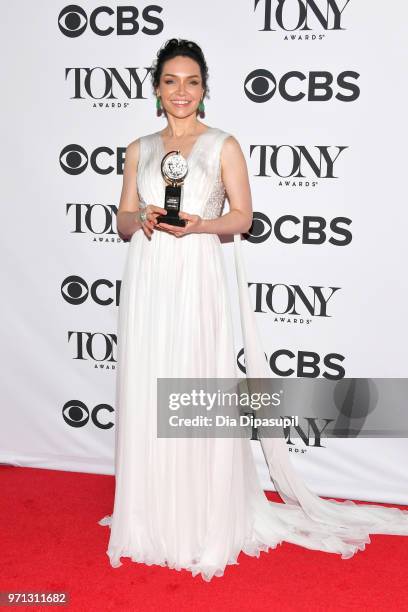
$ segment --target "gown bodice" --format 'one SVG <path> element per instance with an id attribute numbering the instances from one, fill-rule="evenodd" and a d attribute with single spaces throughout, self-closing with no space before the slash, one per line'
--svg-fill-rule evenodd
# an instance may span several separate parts
<path id="1" fill-rule="evenodd" d="M 190 153 L 186 158 L 188 165 L 188 172 L 182 187 L 182 197 L 180 210 L 193 214 L 198 214 L 204 219 L 213 219 L 222 215 L 226 192 L 221 173 L 221 154 L 222 144 L 229 134 L 218 128 L 210 127 L 203 133 L 196 140 Z M 141 207 L 151 204 L 164 207 L 165 187 L 165 182 L 162 176 L 160 167 L 162 159 L 166 153 L 160 133 L 156 132 L 140 137 L 140 146 L 139 163 L 137 173 L 137 181 L 138 193 Z"/>

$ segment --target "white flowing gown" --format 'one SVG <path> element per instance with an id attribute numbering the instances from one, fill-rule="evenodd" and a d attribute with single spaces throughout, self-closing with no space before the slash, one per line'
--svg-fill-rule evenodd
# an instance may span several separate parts
<path id="1" fill-rule="evenodd" d="M 118 358 L 116 396 L 115 469 L 116 485 L 113 512 L 97 523 L 111 527 L 107 553 L 112 567 L 120 567 L 122 555 L 136 562 L 188 570 L 206 580 L 223 575 L 226 564 L 235 564 L 241 551 L 255 556 L 286 541 L 308 548 L 339 554 L 346 559 L 370 542 L 369 533 L 408 535 L 408 512 L 395 508 L 322 499 L 308 489 L 293 467 L 283 438 L 264 438 L 261 442 L 271 478 L 284 503 L 269 502 L 258 479 L 249 438 L 157 438 L 156 378 L 163 377 L 243 378 L 236 364 L 231 307 L 221 243 L 216 234 L 191 234 L 178 238 L 165 232 L 154 231 L 150 241 L 140 229 L 131 237 L 121 288 L 118 324 Z M 220 165 L 222 144 L 229 134 L 218 128 L 208 128 L 196 141 L 188 159 L 189 171 L 183 187 L 182 210 L 209 219 L 221 216 L 225 197 Z M 240 234 L 234 236 L 234 249 L 247 377 L 270 377 L 250 300 L 241 248 Z M 163 206 L 165 185 L 159 168 L 165 152 L 161 134 L 157 132 L 141 137 L 137 182 L 141 206 L 151 203 Z"/>

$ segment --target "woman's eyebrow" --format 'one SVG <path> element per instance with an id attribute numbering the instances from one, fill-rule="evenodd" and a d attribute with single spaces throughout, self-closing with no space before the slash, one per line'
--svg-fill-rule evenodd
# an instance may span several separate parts
<path id="1" fill-rule="evenodd" d="M 166 73 L 162 76 L 172 76 L 177 77 L 177 75 L 169 73 Z M 197 77 L 200 75 L 195 74 L 193 75 L 192 75 L 187 76 L 187 78 Z"/>

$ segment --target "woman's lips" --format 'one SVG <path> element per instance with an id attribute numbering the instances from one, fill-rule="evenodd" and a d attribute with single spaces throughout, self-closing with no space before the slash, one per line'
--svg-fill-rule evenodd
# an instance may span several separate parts
<path id="1" fill-rule="evenodd" d="M 172 103 L 177 106 L 185 106 L 189 104 L 190 102 L 191 101 L 181 100 L 172 100 Z"/>

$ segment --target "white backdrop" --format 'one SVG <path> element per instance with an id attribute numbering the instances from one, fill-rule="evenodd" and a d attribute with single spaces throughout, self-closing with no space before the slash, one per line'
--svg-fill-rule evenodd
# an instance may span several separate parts
<path id="1" fill-rule="evenodd" d="M 165 119 L 157 118 L 148 70 L 159 47 L 170 37 L 190 38 L 202 46 L 210 68 L 210 99 L 206 100 L 206 123 L 236 135 L 246 156 L 252 186 L 255 229 L 243 246 L 250 283 L 262 284 L 262 312 L 256 314 L 271 364 L 296 376 L 302 352 L 313 353 L 319 366 L 314 376 L 407 377 L 407 327 L 404 309 L 408 295 L 405 269 L 407 213 L 402 195 L 406 157 L 403 41 L 408 10 L 402 1 L 389 4 L 348 0 L 227 1 L 207 4 L 177 0 L 137 4 L 138 16 L 131 4 L 87 1 L 78 5 L 22 0 L 3 9 L 3 195 L 3 278 L 7 280 L 3 301 L 2 426 L 0 430 L 0 462 L 17 465 L 112 474 L 114 442 L 115 335 L 121 276 L 128 246 L 116 236 L 115 208 L 119 202 L 125 146 L 137 137 L 164 128 Z M 408 503 L 406 440 L 324 440 L 324 447 L 307 446 L 297 438 L 292 458 L 313 490 L 323 495 Z M 241 344 L 231 242 L 223 245 L 233 297 L 238 356 Z M 317 217 L 326 225 L 321 244 L 309 244 L 308 217 Z M 316 70 L 333 79 L 327 100 L 312 99 L 324 91 L 312 88 Z M 116 72 L 129 86 L 131 68 L 138 79 L 127 93 L 114 78 L 110 89 L 108 77 Z M 257 443 L 253 444 L 265 488 L 272 488 Z M 281 314 L 295 290 L 297 314 Z M 301 177 L 290 174 L 291 162 L 300 154 Z M 328 299 L 326 313 L 319 307 L 317 286 Z M 311 313 L 299 298 L 302 293 L 315 304 Z M 340 372 L 324 365 L 325 357 L 342 366 Z M 267 307 L 266 285 L 273 285 L 271 309 Z M 305 95 L 298 102 L 287 98 L 300 92 Z M 266 154 L 266 168 L 260 163 L 260 151 Z M 255 308 L 256 285 L 250 285 Z M 283 237 L 299 237 L 288 244 Z M 335 159 L 331 170 L 326 157 Z M 290 350 L 293 356 L 275 353 Z M 353 85 L 342 86 L 342 78 Z"/>

